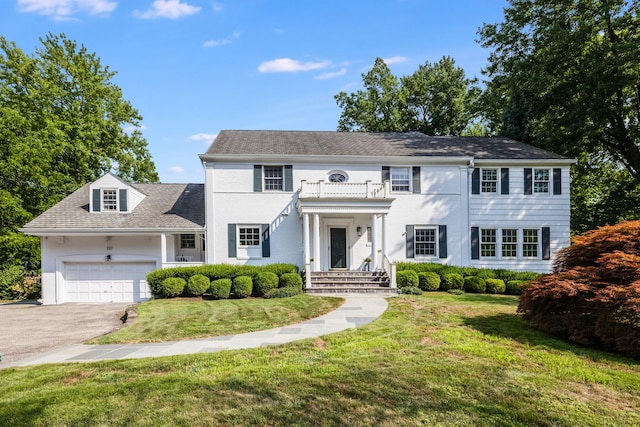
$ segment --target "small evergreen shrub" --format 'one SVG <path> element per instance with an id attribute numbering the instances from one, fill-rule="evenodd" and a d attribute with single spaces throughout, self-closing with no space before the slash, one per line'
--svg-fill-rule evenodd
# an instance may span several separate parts
<path id="1" fill-rule="evenodd" d="M 401 271 L 397 271 L 396 276 L 396 281 L 398 288 L 415 287 L 417 288 L 419 284 L 419 278 L 417 272 L 413 270 L 403 270 Z"/>
<path id="2" fill-rule="evenodd" d="M 447 291 L 453 289 L 457 289 L 461 290 L 464 284 L 464 280 L 463 276 L 457 273 L 448 273 L 441 276 L 440 290 Z"/>
<path id="3" fill-rule="evenodd" d="M 509 295 L 521 295 L 524 290 L 529 285 L 530 281 L 528 280 L 511 280 L 506 283 L 506 289 L 505 293 Z"/>
<path id="4" fill-rule="evenodd" d="M 262 272 L 258 273 L 253 281 L 253 289 L 254 295 L 260 297 L 264 296 L 267 292 L 278 287 L 279 280 L 278 276 L 274 273 L 270 272 Z"/>
<path id="5" fill-rule="evenodd" d="M 302 293 L 302 289 L 297 286 L 287 286 L 289 287 L 276 288 L 268 290 L 264 295 L 264 299 L 281 298 L 285 298 L 294 296 Z"/>
<path id="6" fill-rule="evenodd" d="M 211 282 L 209 289 L 209 293 L 213 298 L 218 299 L 229 299 L 232 284 L 232 280 L 227 278 L 222 279 L 218 279 Z"/>
<path id="7" fill-rule="evenodd" d="M 280 276 L 278 288 L 294 287 L 299 288 L 301 291 L 303 287 L 303 283 L 302 278 L 298 273 L 285 273 Z"/>
<path id="8" fill-rule="evenodd" d="M 421 295 L 424 293 L 423 292 L 419 287 L 415 286 L 408 286 L 406 287 L 400 288 L 401 294 L 412 295 Z"/>
<path id="9" fill-rule="evenodd" d="M 440 277 L 437 273 L 433 272 L 418 272 L 419 284 L 419 288 L 424 291 L 435 291 L 439 289 L 441 281 Z"/>
<path id="10" fill-rule="evenodd" d="M 186 288 L 187 295 L 192 296 L 200 296 L 207 292 L 210 286 L 210 282 L 209 278 L 200 274 L 198 274 L 190 277 L 187 283 Z"/>
<path id="11" fill-rule="evenodd" d="M 239 276 L 233 279 L 231 289 L 231 295 L 237 298 L 245 298 L 250 296 L 252 292 L 253 285 L 252 280 L 250 276 Z"/>
<path id="12" fill-rule="evenodd" d="M 500 279 L 495 279 L 489 278 L 485 280 L 486 285 L 486 289 L 485 291 L 486 293 L 497 294 L 501 294 L 505 293 L 506 287 L 505 283 L 504 281 Z"/>
<path id="13" fill-rule="evenodd" d="M 186 285 L 186 281 L 184 279 L 176 277 L 170 277 L 162 281 L 162 295 L 168 298 L 175 297 L 181 295 Z"/>
<path id="14" fill-rule="evenodd" d="M 456 295 L 463 295 L 465 293 L 463 289 L 451 289 L 447 291 L 449 294 Z"/>
<path id="15" fill-rule="evenodd" d="M 483 293 L 486 289 L 486 284 L 485 280 L 477 276 L 468 276 L 464 278 L 464 286 L 463 288 L 465 292 L 474 293 Z"/>

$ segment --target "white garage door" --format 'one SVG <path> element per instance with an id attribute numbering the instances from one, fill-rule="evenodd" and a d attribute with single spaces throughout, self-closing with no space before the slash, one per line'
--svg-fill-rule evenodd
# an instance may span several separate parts
<path id="1" fill-rule="evenodd" d="M 150 298 L 151 294 L 146 281 L 146 274 L 156 268 L 155 263 L 114 263 L 110 262 L 100 263 L 75 263 L 70 262 L 65 263 L 64 274 L 66 296 L 65 301 L 70 302 L 139 302 Z"/>

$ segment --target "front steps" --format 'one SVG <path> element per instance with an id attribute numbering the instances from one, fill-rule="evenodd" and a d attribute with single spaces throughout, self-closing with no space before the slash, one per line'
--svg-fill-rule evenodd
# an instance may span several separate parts
<path id="1" fill-rule="evenodd" d="M 311 283 L 306 285 L 305 292 L 311 294 L 359 293 L 397 295 L 397 289 L 389 287 L 389 278 L 385 272 L 340 271 L 327 271 L 323 272 L 311 272 Z"/>

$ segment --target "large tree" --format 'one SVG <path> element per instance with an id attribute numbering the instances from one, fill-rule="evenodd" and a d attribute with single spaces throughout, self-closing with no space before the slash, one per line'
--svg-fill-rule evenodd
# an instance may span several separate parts
<path id="1" fill-rule="evenodd" d="M 439 62 L 432 64 L 427 62 L 411 75 L 398 78 L 393 75 L 382 58 L 377 58 L 373 67 L 369 72 L 362 75 L 364 89 L 350 94 L 342 92 L 335 96 L 336 102 L 342 111 L 338 126 L 339 131 L 387 132 L 392 131 L 418 131 L 431 135 L 460 135 L 467 129 L 475 129 L 472 122 L 475 117 L 474 104 L 479 92 L 474 80 L 467 79 L 463 70 L 455 65 L 454 59 L 444 56 Z"/>
<path id="2" fill-rule="evenodd" d="M 487 70 L 489 78 L 484 98 L 488 118 L 493 120 L 493 127 L 498 133 L 526 141 L 538 146 L 579 159 L 580 163 L 575 169 L 577 189 L 573 199 L 574 212 L 585 219 L 590 213 L 576 208 L 597 209 L 610 212 L 592 220 L 590 227 L 638 215 L 640 187 L 640 24 L 638 1 L 610 0 L 509 0 L 510 6 L 504 10 L 504 23 L 486 24 L 479 31 L 482 45 L 492 49 Z M 618 205 L 624 209 L 611 209 L 603 205 Z M 614 182 L 606 182 L 601 176 L 613 178 Z M 574 222 L 574 229 L 582 228 L 581 224 Z M 593 170 L 604 170 L 600 174 Z"/>
<path id="3" fill-rule="evenodd" d="M 138 130 L 129 133 L 126 127 L 137 128 L 142 117 L 123 96 L 120 88 L 111 82 L 115 74 L 102 64 L 97 56 L 63 35 L 48 34 L 33 54 L 26 54 L 12 42 L 0 36 L 0 206 L 2 221 L 0 225 L 0 265 L 13 264 L 29 264 L 30 268 L 36 263 L 33 258 L 37 248 L 36 242 L 16 233 L 18 227 L 56 203 L 76 189 L 109 171 L 114 171 L 125 180 L 140 181 L 157 181 L 158 177 L 144 138 Z"/>

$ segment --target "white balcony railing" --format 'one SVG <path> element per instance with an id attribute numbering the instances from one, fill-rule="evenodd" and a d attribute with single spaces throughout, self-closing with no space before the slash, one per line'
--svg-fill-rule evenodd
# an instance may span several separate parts
<path id="1" fill-rule="evenodd" d="M 308 182 L 302 179 L 299 197 L 302 198 L 363 198 L 367 199 L 374 198 L 387 198 L 390 192 L 389 182 L 379 183 L 374 183 L 370 180 L 363 183 L 337 183 L 321 181 L 315 182 Z"/>

